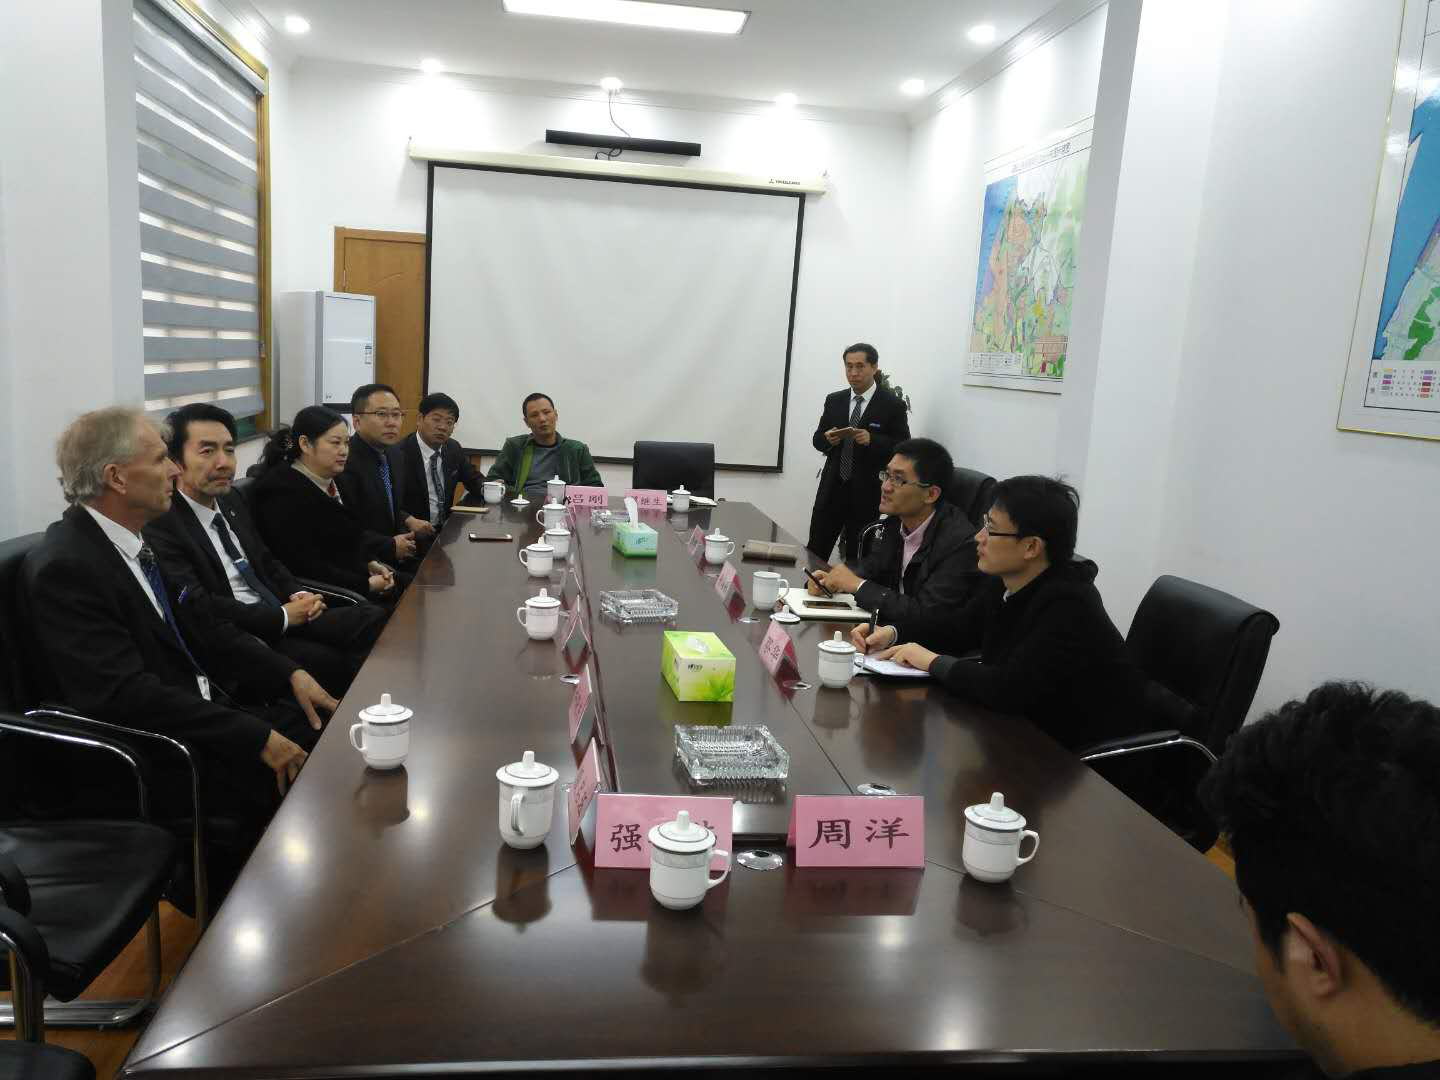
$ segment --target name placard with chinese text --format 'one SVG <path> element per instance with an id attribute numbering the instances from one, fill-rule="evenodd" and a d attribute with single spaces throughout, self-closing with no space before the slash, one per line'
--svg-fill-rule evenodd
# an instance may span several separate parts
<path id="1" fill-rule="evenodd" d="M 573 846 L 579 833 L 582 821 L 599 788 L 598 749 L 595 740 L 592 738 L 568 794 L 568 813 L 570 832 L 570 841 Z"/>
<path id="2" fill-rule="evenodd" d="M 626 498 L 635 498 L 639 511 L 665 511 L 667 507 L 667 494 L 664 490 L 656 489 L 633 489 L 626 492 Z"/>
<path id="3" fill-rule="evenodd" d="M 648 833 L 653 826 L 675 818 L 680 809 L 688 810 L 693 820 L 704 825 L 717 835 L 716 849 L 732 852 L 732 802 L 730 798 L 707 796 L 672 796 L 604 793 L 600 797 L 597 812 L 595 840 L 595 866 L 649 870 L 651 857 Z M 717 869 L 723 868 L 723 860 L 711 863 Z"/>
<path id="4" fill-rule="evenodd" d="M 924 867 L 924 800 L 922 796 L 799 796 L 794 798 L 788 842 L 794 846 L 796 867 Z"/>
<path id="5" fill-rule="evenodd" d="M 608 496 L 607 489 L 603 487 L 583 486 L 572 486 L 566 487 L 566 496 L 570 506 L 577 508 L 608 508 Z"/>
<path id="6" fill-rule="evenodd" d="M 591 690 L 591 677 L 588 667 L 580 671 L 579 680 L 575 687 L 568 713 L 570 740 L 573 743 L 578 733 L 590 700 Z"/>

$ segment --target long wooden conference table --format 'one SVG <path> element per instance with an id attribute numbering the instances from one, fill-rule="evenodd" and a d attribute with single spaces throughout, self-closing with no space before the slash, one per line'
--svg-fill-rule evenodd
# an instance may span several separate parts
<path id="1" fill-rule="evenodd" d="M 804 623 L 792 628 L 805 690 L 772 680 L 756 653 L 769 621 L 737 622 L 714 592 L 715 571 L 687 552 L 686 535 L 697 524 L 735 537 L 796 542 L 750 504 L 722 502 L 716 509 L 644 516 L 659 532 L 658 559 L 623 559 L 581 511 L 569 563 L 545 581 L 527 577 L 516 551 L 539 536 L 532 510 L 452 515 L 267 833 L 125 1064 L 126 1077 L 320 1077 L 705 1068 L 748 1070 L 794 1067 L 1082 1069 L 1101 1075 L 1163 1063 L 1174 1072 L 1270 1068 L 1297 1053 L 1270 1013 L 1253 970 L 1249 932 L 1228 878 L 1028 722 L 968 707 L 929 682 L 855 678 L 845 691 L 818 688 L 816 644 L 842 624 Z M 609 790 L 666 794 L 692 791 L 673 754 L 673 724 L 730 721 L 768 724 L 792 758 L 788 782 L 733 792 L 736 849 L 782 845 L 793 794 L 849 794 L 866 781 L 925 796 L 927 861 L 923 870 L 812 870 L 739 867 L 694 910 L 671 913 L 650 898 L 646 872 L 593 867 L 594 810 L 572 849 L 562 793 L 547 843 L 529 852 L 507 849 L 498 835 L 496 769 L 531 749 L 570 782 L 592 731 L 600 737 L 603 785 Z M 618 625 L 595 614 L 567 645 L 528 641 L 514 610 L 544 584 L 574 605 L 579 592 L 652 585 L 679 601 L 678 628 L 714 630 L 738 658 L 734 704 L 680 704 L 659 676 L 660 627 Z M 963 809 L 999 789 L 1043 837 L 1037 857 L 1004 886 L 984 885 L 962 873 Z M 349 724 L 384 692 L 415 710 L 408 762 L 396 772 L 369 771 L 346 738 Z M 569 675 L 590 665 L 598 699 L 573 746 L 568 736 Z M 513 543 L 469 543 L 466 534 L 509 532 Z M 754 568 L 735 555 L 745 594 Z"/>

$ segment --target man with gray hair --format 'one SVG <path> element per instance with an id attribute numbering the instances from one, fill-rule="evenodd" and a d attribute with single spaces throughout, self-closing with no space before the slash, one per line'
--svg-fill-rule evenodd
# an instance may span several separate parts
<path id="1" fill-rule="evenodd" d="M 169 510 L 177 470 L 159 430 L 137 410 L 115 407 L 83 414 L 64 431 L 56 445 L 61 484 L 70 508 L 47 529 L 44 542 L 27 556 L 23 570 L 24 598 L 46 670 L 35 672 L 45 700 L 58 700 L 92 718 L 154 731 L 183 740 L 201 759 L 208 813 L 239 817 L 249 825 L 246 849 L 223 856 L 212 872 L 217 900 L 303 763 L 322 726 L 316 708 L 333 711 L 337 703 L 297 664 L 226 622 L 198 623 L 167 585 L 154 554 L 140 533 L 144 525 Z M 266 708 L 263 717 L 240 706 L 231 695 L 242 682 L 274 698 L 288 689 L 296 703 Z"/>

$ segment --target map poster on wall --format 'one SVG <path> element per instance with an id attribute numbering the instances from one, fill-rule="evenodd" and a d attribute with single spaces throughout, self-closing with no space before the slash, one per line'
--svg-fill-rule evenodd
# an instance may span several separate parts
<path id="1" fill-rule="evenodd" d="M 1041 144 L 987 162 L 976 293 L 964 383 L 1060 394 L 1064 377 L 1093 119 L 1087 119 Z"/>
<path id="2" fill-rule="evenodd" d="M 1388 129 L 1378 180 L 1375 206 L 1338 420 L 1340 429 L 1440 440 L 1440 2 L 1406 0 Z"/>

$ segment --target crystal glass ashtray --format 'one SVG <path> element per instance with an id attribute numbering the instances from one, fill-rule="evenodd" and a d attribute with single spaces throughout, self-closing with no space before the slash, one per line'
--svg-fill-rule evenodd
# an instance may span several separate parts
<path id="1" fill-rule="evenodd" d="M 648 588 L 644 589 L 601 591 L 599 599 L 602 614 L 623 623 L 662 623 L 674 619 L 678 614 L 678 602 L 658 590 Z"/>
<path id="2" fill-rule="evenodd" d="M 676 725 L 675 730 L 676 753 L 693 781 L 698 784 L 744 781 L 786 780 L 790 762 L 788 754 L 765 725 L 734 725 L 723 727 L 696 725 Z"/>

